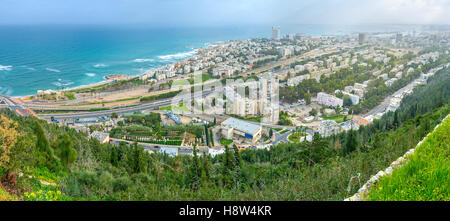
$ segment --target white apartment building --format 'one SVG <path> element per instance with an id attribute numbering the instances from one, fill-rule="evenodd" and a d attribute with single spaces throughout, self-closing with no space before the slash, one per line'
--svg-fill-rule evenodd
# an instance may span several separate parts
<path id="1" fill-rule="evenodd" d="M 293 51 L 292 50 L 288 48 L 283 47 L 279 49 L 279 53 L 282 54 L 280 55 L 284 57 L 289 56 L 293 54 Z"/>
<path id="2" fill-rule="evenodd" d="M 276 26 L 274 27 L 272 27 L 272 39 L 275 40 L 280 40 L 281 38 L 281 36 L 280 27 Z"/>
<path id="3" fill-rule="evenodd" d="M 394 77 L 395 78 L 392 78 L 386 81 L 385 84 L 387 86 L 391 86 L 394 82 L 398 80 L 398 79 Z"/>
<path id="4" fill-rule="evenodd" d="M 294 69 L 296 72 L 300 72 L 305 70 L 305 67 L 302 65 L 296 65 L 294 68 Z"/>
<path id="5" fill-rule="evenodd" d="M 321 121 L 318 127 L 319 134 L 323 137 L 327 137 L 340 132 L 340 127 L 335 121 L 331 120 L 323 120 L 325 121 Z"/>
<path id="6" fill-rule="evenodd" d="M 332 95 L 327 94 L 322 92 L 319 92 L 317 95 L 317 103 L 328 106 L 336 107 L 338 106 L 342 107 L 343 105 L 343 100 Z"/>
<path id="7" fill-rule="evenodd" d="M 355 105 L 359 103 L 360 101 L 360 97 L 357 95 L 345 92 L 343 92 L 344 95 L 348 95 L 349 96 L 351 101 L 352 101 L 352 104 Z"/>
<path id="8" fill-rule="evenodd" d="M 234 71 L 233 67 L 225 65 L 217 68 L 215 68 L 213 70 L 213 76 L 223 76 L 221 75 L 231 76 L 233 75 L 233 71 Z"/>
<path id="9" fill-rule="evenodd" d="M 270 72 L 265 75 L 259 77 L 259 81 L 248 82 L 231 86 L 225 87 L 225 93 L 227 100 L 226 112 L 229 114 L 234 114 L 245 117 L 258 115 L 264 117 L 263 121 L 267 123 L 278 123 L 279 117 L 279 102 L 278 95 L 279 91 L 278 78 L 276 74 Z M 243 96 L 242 91 L 248 86 L 250 89 L 250 94 L 248 98 Z M 236 86 L 240 93 L 235 92 Z"/>
<path id="10" fill-rule="evenodd" d="M 310 74 L 304 74 L 306 75 L 302 75 L 291 78 L 287 80 L 287 85 L 290 86 L 295 86 L 297 85 L 304 80 L 308 79 L 310 78 Z"/>

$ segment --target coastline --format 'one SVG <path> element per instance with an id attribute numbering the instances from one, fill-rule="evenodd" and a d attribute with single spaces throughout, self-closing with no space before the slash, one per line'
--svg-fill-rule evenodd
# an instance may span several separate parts
<path id="1" fill-rule="evenodd" d="M 193 54 L 189 56 L 171 63 L 164 65 L 163 66 L 150 69 L 138 74 L 134 75 L 127 75 L 127 79 L 131 79 L 139 77 L 144 75 L 148 73 L 149 72 L 157 70 L 169 65 L 172 65 L 181 61 L 187 60 L 197 55 L 198 55 L 198 50 L 201 49 L 207 49 L 211 47 L 215 47 L 222 43 L 226 41 L 215 41 L 216 42 L 208 42 L 204 43 L 204 47 L 196 48 L 189 48 L 194 50 L 187 52 L 179 52 L 174 54 L 166 55 L 161 55 L 164 56 L 172 56 L 176 55 L 180 53 L 191 53 Z M 107 80 L 104 75 L 103 78 L 104 80 L 98 82 L 94 82 L 89 84 L 81 85 L 69 88 L 60 91 L 68 91 L 82 89 L 94 87 L 104 85 L 109 83 L 113 81 L 114 80 Z M 12 98 L 21 99 L 21 100 L 26 99 L 32 96 L 37 95 L 35 94 L 29 94 L 31 95 L 15 96 L 11 96 Z M 231 41 L 232 40 L 227 40 L 227 41 Z M 45 90 L 49 90 L 47 89 L 42 89 Z"/>

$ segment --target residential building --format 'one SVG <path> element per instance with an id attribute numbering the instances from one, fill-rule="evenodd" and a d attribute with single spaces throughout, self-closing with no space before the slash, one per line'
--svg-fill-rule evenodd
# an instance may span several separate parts
<path id="1" fill-rule="evenodd" d="M 335 107 L 339 106 L 342 107 L 343 105 L 343 100 L 332 95 L 327 94 L 322 92 L 319 92 L 317 95 L 317 103 L 324 105 Z"/>
<path id="2" fill-rule="evenodd" d="M 359 33 L 358 40 L 360 41 L 358 41 L 360 45 L 364 44 L 365 43 L 367 39 L 366 38 L 366 33 Z"/>
<path id="3" fill-rule="evenodd" d="M 348 95 L 350 97 L 350 101 L 351 100 L 353 105 L 355 105 L 359 103 L 360 99 L 361 98 L 357 95 L 345 92 L 343 92 L 344 95 Z"/>
<path id="4" fill-rule="evenodd" d="M 299 84 L 301 82 L 306 79 L 309 79 L 310 78 L 310 74 L 304 74 L 306 75 L 295 76 L 297 77 L 289 78 L 287 81 L 287 85 L 290 86 L 295 86 Z"/>
<path id="5" fill-rule="evenodd" d="M 323 120 L 325 121 L 321 121 L 318 127 L 319 134 L 323 137 L 327 137 L 340 132 L 340 127 L 335 121 L 331 120 Z"/>
<path id="6" fill-rule="evenodd" d="M 94 131 L 90 136 L 92 138 L 94 138 L 100 141 L 100 143 L 108 143 L 110 138 L 109 133 L 106 133 L 98 131 Z"/>
<path id="7" fill-rule="evenodd" d="M 280 40 L 281 38 L 281 36 L 280 27 L 276 26 L 274 27 L 272 27 L 272 39 L 275 40 Z"/>

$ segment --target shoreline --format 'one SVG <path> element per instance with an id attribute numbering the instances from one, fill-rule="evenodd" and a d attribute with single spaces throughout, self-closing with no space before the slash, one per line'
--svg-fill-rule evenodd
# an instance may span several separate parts
<path id="1" fill-rule="evenodd" d="M 240 39 L 234 39 L 222 40 L 207 42 L 203 43 L 203 46 L 197 48 L 187 45 L 186 48 L 194 49 L 192 50 L 193 54 L 182 59 L 162 66 L 150 69 L 138 74 L 132 75 L 127 75 L 127 79 L 130 79 L 142 76 L 151 71 L 157 70 L 169 65 L 173 65 L 174 64 L 182 61 L 187 60 L 197 55 L 198 55 L 198 51 L 201 49 L 208 49 L 214 47 L 220 46 L 220 45 L 231 41 L 242 40 L 247 40 L 257 38 L 259 37 L 250 37 L 252 38 Z M 76 86 L 62 90 L 59 91 L 67 91 L 88 88 L 107 84 L 113 80 L 106 80 L 104 75 L 103 77 L 104 81 L 99 81 L 87 84 Z M 10 97 L 18 99 L 26 99 L 32 96 L 34 96 L 38 93 L 36 93 L 32 94 L 15 96 L 10 96 Z M 156 57 L 172 56 L 175 55 L 182 53 L 190 53 L 188 52 L 179 52 L 167 55 L 161 55 Z M 54 89 L 46 88 L 48 89 L 40 89 L 43 90 L 56 90 Z M 323 36 L 323 34 L 320 34 L 316 36 Z M 313 36 L 315 35 L 311 34 L 309 34 Z"/>
<path id="2" fill-rule="evenodd" d="M 201 49 L 207 49 L 211 47 L 215 47 L 222 43 L 227 41 L 217 41 L 215 42 L 208 42 L 204 43 L 204 47 L 196 48 L 191 48 L 193 54 L 180 60 L 176 61 L 177 62 L 167 64 L 160 67 L 155 68 L 147 70 L 141 73 L 135 75 L 131 75 L 127 76 L 127 80 L 134 78 L 136 78 L 144 75 L 152 71 L 157 70 L 169 65 L 172 65 L 181 61 L 187 60 L 197 55 L 198 55 L 198 50 Z M 68 91 L 89 88 L 104 85 L 109 83 L 113 81 L 114 80 L 106 80 L 105 77 L 107 76 L 103 76 L 103 81 L 91 83 L 89 84 L 81 85 L 70 88 L 65 89 L 59 91 L 64 91 L 64 92 Z M 21 99 L 22 100 L 36 95 L 36 92 L 35 94 L 18 96 L 11 96 L 11 98 Z M 176 53 L 173 53 L 175 54 L 182 53 L 186 53 L 184 52 L 180 52 Z M 171 55 L 162 55 L 165 56 L 169 56 L 174 54 L 170 54 Z M 229 41 L 233 41 L 231 40 L 226 40 Z M 49 89 L 44 89 L 47 90 Z"/>

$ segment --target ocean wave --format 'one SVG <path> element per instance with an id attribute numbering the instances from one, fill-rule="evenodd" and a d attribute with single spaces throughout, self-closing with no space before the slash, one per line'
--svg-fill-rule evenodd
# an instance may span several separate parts
<path id="1" fill-rule="evenodd" d="M 11 87 L 7 86 L 0 86 L 0 94 L 4 95 L 9 96 L 13 93 L 13 89 Z"/>
<path id="2" fill-rule="evenodd" d="M 8 71 L 12 70 L 12 66 L 8 65 L 10 66 L 6 66 L 0 65 L 0 71 Z"/>
<path id="3" fill-rule="evenodd" d="M 32 71 L 36 71 L 36 69 L 31 67 L 29 67 L 26 65 L 22 65 L 18 67 Z"/>
<path id="4" fill-rule="evenodd" d="M 60 73 L 61 71 L 57 69 L 47 68 L 45 68 L 45 70 L 53 72 Z"/>
<path id="5" fill-rule="evenodd" d="M 85 73 L 86 76 L 93 77 L 97 75 L 94 73 Z"/>
<path id="6" fill-rule="evenodd" d="M 100 68 L 107 67 L 107 65 L 105 64 L 99 63 L 101 64 L 94 64 L 93 67 L 96 68 Z"/>
<path id="7" fill-rule="evenodd" d="M 154 62 L 154 59 L 136 59 L 132 61 L 135 62 L 140 63 L 145 62 Z"/>
<path id="8" fill-rule="evenodd" d="M 69 86 L 75 83 L 69 80 L 65 80 L 59 79 L 58 80 L 57 82 L 53 82 L 52 84 L 59 87 L 65 86 Z"/>
<path id="9" fill-rule="evenodd" d="M 160 56 L 158 56 L 159 59 L 166 60 L 181 59 L 186 58 L 192 56 L 196 54 L 198 50 L 196 49 L 193 50 L 188 52 L 184 52 L 180 53 L 166 55 Z"/>

